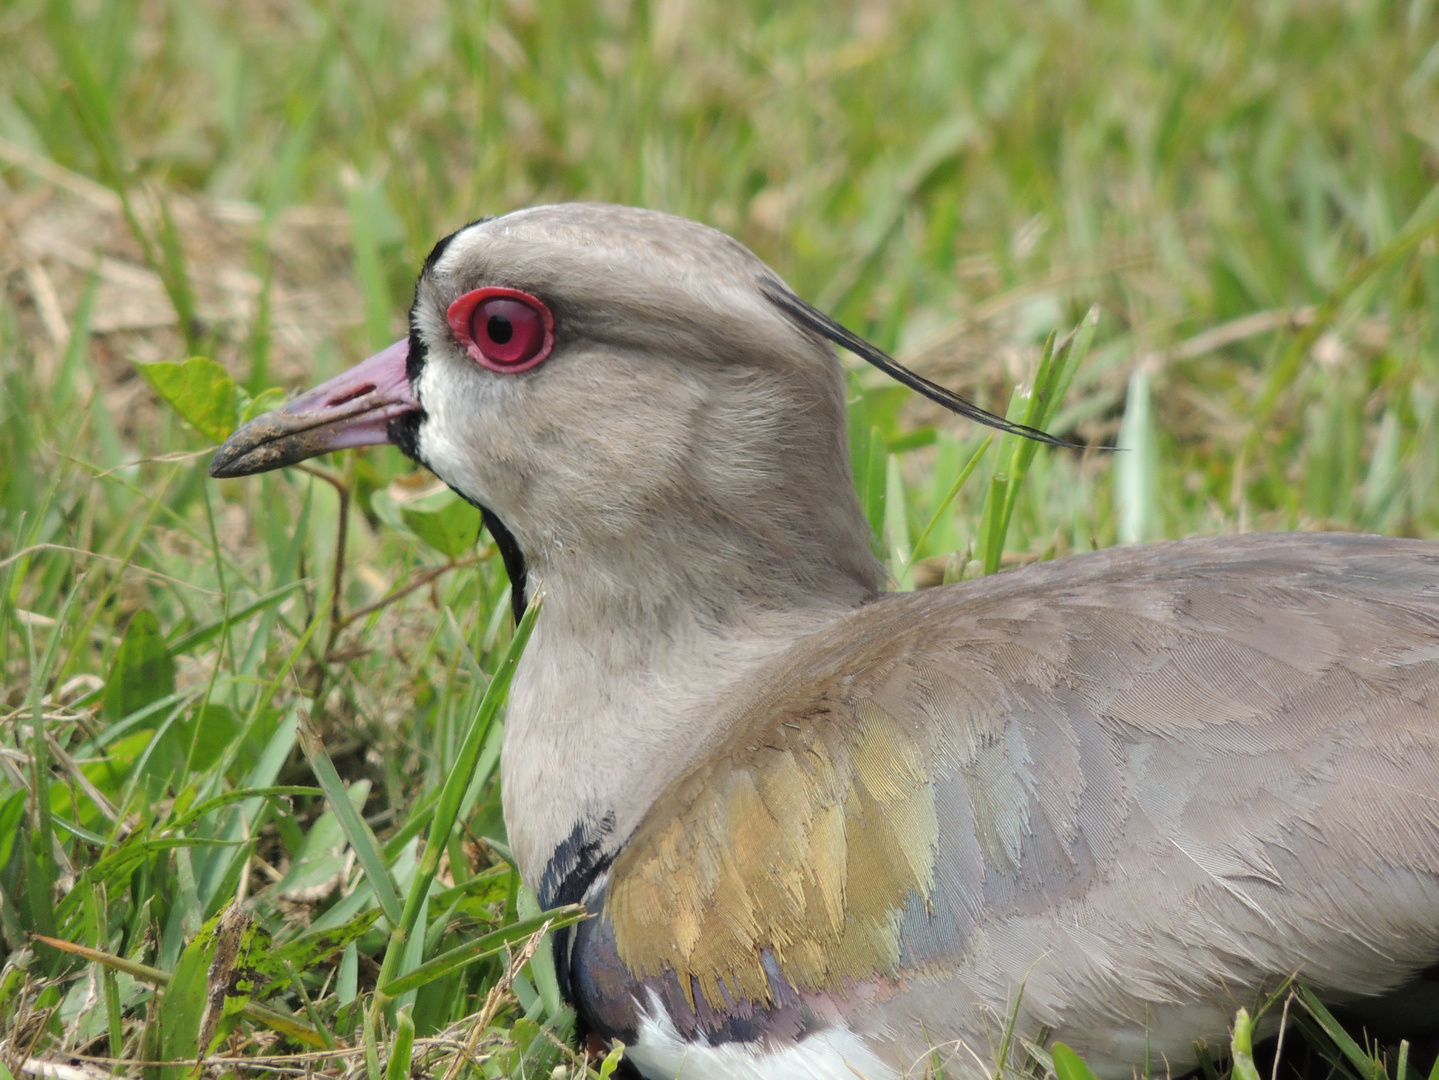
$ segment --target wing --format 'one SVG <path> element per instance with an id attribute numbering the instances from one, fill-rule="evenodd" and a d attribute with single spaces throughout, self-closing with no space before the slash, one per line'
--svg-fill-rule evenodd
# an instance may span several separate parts
<path id="1" fill-rule="evenodd" d="M 788 652 L 737 708 L 724 742 L 664 794 L 611 866 L 599 930 L 621 962 L 604 978 L 677 988 L 701 1029 L 740 1007 L 776 1011 L 797 995 L 888 1000 L 940 986 L 928 1015 L 986 1005 L 1001 1010 L 1026 978 L 1026 1010 L 1041 1023 L 1060 1024 L 1083 1008 L 1134 1017 L 1229 981 L 1229 992 L 1293 971 L 1337 989 L 1378 990 L 1439 957 L 1439 548 L 1421 543 L 1349 536 L 1289 534 L 1192 541 L 1086 555 L 929 593 L 885 597 Z"/>

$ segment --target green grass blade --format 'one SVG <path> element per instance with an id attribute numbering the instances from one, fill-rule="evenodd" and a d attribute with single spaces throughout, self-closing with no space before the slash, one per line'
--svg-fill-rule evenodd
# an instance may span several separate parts
<path id="1" fill-rule="evenodd" d="M 914 544 L 914 551 L 911 555 L 911 565 L 916 553 L 922 549 L 926 540 L 946 513 L 975 470 L 985 453 L 993 443 L 995 435 L 988 435 L 982 442 L 963 467 L 946 494 L 939 502 Z"/>
<path id="2" fill-rule="evenodd" d="M 428 984 L 479 960 L 503 951 L 513 944 L 526 939 L 541 931 L 551 931 L 571 925 L 589 916 L 581 905 L 569 905 L 548 911 L 532 918 L 520 920 L 436 956 L 405 975 L 385 985 L 384 994 L 392 999 Z"/>
<path id="3" fill-rule="evenodd" d="M 385 1072 L 385 1080 L 409 1080 L 411 1069 L 411 1055 L 415 1034 L 415 1027 L 410 1006 L 399 1009 L 396 1019 L 396 1030 L 391 1045 Z"/>
<path id="4" fill-rule="evenodd" d="M 394 881 L 386 866 L 373 833 L 355 809 L 347 795 L 345 786 L 320 739 L 307 722 L 301 719 L 299 730 L 300 744 L 325 796 L 358 860 L 382 910 L 392 926 L 401 925 L 402 906 Z"/>
<path id="5" fill-rule="evenodd" d="M 549 947 L 550 939 L 548 934 L 541 940 L 530 961 L 529 968 L 536 989 L 544 1004 L 546 1016 L 553 1019 L 566 1007 L 559 988 L 555 965 L 553 950 Z M 533 891 L 522 883 L 516 897 L 517 914 L 525 920 L 540 916 L 543 912 Z"/>
<path id="6" fill-rule="evenodd" d="M 1252 1044 L 1253 1023 L 1246 1009 L 1242 1008 L 1236 1013 L 1231 1040 L 1231 1054 L 1234 1080 L 1261 1080 L 1254 1061 Z"/>
<path id="7" fill-rule="evenodd" d="M 906 494 L 898 457 L 892 453 L 887 458 L 885 524 L 884 533 L 889 549 L 889 566 L 894 578 L 897 591 L 912 591 L 914 587 L 913 575 L 910 568 L 913 560 L 913 549 L 910 545 Z"/>
<path id="8" fill-rule="evenodd" d="M 1358 1074 L 1371 1080 L 1387 1080 L 1382 1062 L 1359 1046 L 1327 1008 L 1309 988 L 1302 984 L 1298 986 L 1301 1003 Z"/>
<path id="9" fill-rule="evenodd" d="M 984 546 L 983 568 L 986 575 L 997 573 L 1000 567 L 1006 529 L 1004 509 L 1008 499 L 1010 480 L 1007 474 L 997 473 L 991 480 L 981 524 L 981 534 Z"/>
<path id="10" fill-rule="evenodd" d="M 1158 534 L 1158 484 L 1159 454 L 1151 407 L 1150 375 L 1141 365 L 1131 375 L 1119 440 L 1120 451 L 1114 458 L 1116 495 L 1120 506 L 1118 536 L 1121 543 L 1132 544 L 1155 538 Z"/>
<path id="11" fill-rule="evenodd" d="M 279 785 L 259 788 L 242 788 L 210 798 L 186 811 L 182 816 L 167 824 L 165 829 L 179 831 L 221 807 L 251 799 L 269 799 L 289 797 L 315 797 L 324 795 L 323 789 L 297 785 Z"/>

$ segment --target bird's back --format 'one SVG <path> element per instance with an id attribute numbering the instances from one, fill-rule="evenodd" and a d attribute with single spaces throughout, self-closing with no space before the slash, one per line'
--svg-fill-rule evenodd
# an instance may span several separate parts
<path id="1" fill-rule="evenodd" d="M 1232 1010 L 1292 973 L 1334 996 L 1384 991 L 1439 957 L 1439 547 L 1419 542 L 1329 534 L 1283 534 L 1197 540 L 1088 554 L 945 589 L 880 598 L 777 658 L 745 701 L 727 706 L 722 740 L 658 800 L 609 870 L 600 922 L 579 937 L 569 963 L 599 1027 L 629 1035 L 641 1021 L 635 1005 L 664 1009 L 681 1039 L 773 1045 L 844 1027 L 900 1072 L 946 1045 L 956 1065 L 989 1061 L 1022 984 L 1021 1035 L 1047 1029 L 1090 1055 L 1092 1065 L 1125 1073 L 1146 1051 L 1184 1059 L 1196 1029 L 1221 1033 Z"/>

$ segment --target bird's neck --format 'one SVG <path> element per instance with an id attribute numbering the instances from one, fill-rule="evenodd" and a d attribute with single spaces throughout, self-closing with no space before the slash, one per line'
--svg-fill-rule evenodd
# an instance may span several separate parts
<path id="1" fill-rule="evenodd" d="M 820 630 L 876 595 L 878 581 L 870 560 L 851 567 L 829 564 L 791 565 L 791 580 L 742 554 L 730 559 L 699 547 L 680 560 L 642 551 L 600 553 L 556 548 L 530 560 L 531 589 L 544 591 L 544 608 L 516 675 L 509 705 L 502 766 L 504 809 L 510 840 L 524 879 L 549 903 L 577 899 L 559 887 L 619 847 L 664 788 L 716 738 L 734 701 L 753 681 L 755 673 L 799 639 Z"/>

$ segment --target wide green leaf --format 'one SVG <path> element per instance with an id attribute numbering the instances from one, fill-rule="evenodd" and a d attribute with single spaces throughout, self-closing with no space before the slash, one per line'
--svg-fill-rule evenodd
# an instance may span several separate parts
<path id="1" fill-rule="evenodd" d="M 278 407 L 283 404 L 287 396 L 286 391 L 280 387 L 270 387 L 262 392 L 257 396 L 243 404 L 239 419 L 241 423 L 245 423 L 254 418 Z M 239 392 L 244 395 L 243 389 Z"/>
<path id="2" fill-rule="evenodd" d="M 160 1080 L 181 1080 L 198 1074 L 197 1060 L 200 1053 L 200 1031 L 207 998 L 207 971 L 214 952 L 215 932 L 221 917 L 217 916 L 207 922 L 182 952 L 178 963 L 162 996 L 159 1012 L 160 1033 L 159 1044 L 162 1059 L 170 1063 L 160 1069 Z"/>
<path id="3" fill-rule="evenodd" d="M 222 441 L 235 429 L 242 407 L 241 389 L 220 364 L 205 357 L 193 357 L 182 363 L 167 362 L 135 363 L 136 370 L 156 392 L 183 418 L 204 436 L 217 442 Z"/>
<path id="4" fill-rule="evenodd" d="M 1054 1071 L 1058 1080 L 1097 1080 L 1094 1074 L 1080 1056 L 1064 1043 L 1055 1043 L 1053 1050 Z"/>
<path id="5" fill-rule="evenodd" d="M 481 522 L 479 511 L 449 491 L 439 491 L 401 507 L 400 514 L 405 526 L 428 545 L 450 558 L 457 558 L 474 546 L 479 533 Z"/>

